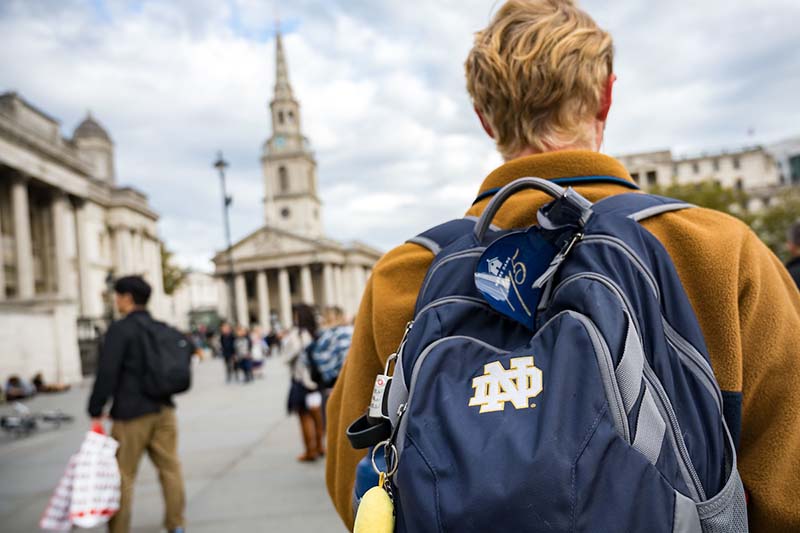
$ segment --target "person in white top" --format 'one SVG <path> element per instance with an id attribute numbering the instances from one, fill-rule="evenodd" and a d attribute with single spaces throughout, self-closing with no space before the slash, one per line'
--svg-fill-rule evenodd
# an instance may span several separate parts
<path id="1" fill-rule="evenodd" d="M 262 370 L 265 358 L 266 345 L 265 340 L 260 327 L 256 326 L 250 331 L 251 347 L 251 356 L 253 373 L 258 377 L 263 377 L 263 372 Z"/>
<path id="2" fill-rule="evenodd" d="M 287 362 L 291 367 L 291 382 L 287 404 L 289 412 L 298 414 L 305 449 L 304 453 L 298 456 L 298 460 L 304 462 L 314 461 L 325 454 L 323 420 L 321 408 L 322 396 L 316 383 L 311 379 L 307 351 L 318 335 L 318 326 L 313 308 L 304 304 L 293 305 L 293 316 L 294 326 L 282 336 L 282 353 L 288 358 Z"/>

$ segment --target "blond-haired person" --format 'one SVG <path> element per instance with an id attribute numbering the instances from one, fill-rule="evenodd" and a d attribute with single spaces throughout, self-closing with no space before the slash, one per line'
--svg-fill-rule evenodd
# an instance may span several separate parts
<path id="1" fill-rule="evenodd" d="M 721 213 L 699 208 L 664 214 L 643 223 L 669 251 L 702 328 L 718 382 L 724 392 L 729 418 L 741 422 L 731 430 L 739 435 L 739 470 L 749 497 L 749 520 L 753 531 L 800 531 L 800 507 L 796 500 L 800 485 L 800 407 L 796 393 L 800 388 L 800 297 L 782 264 L 743 223 Z M 477 194 L 499 187 L 523 176 L 537 176 L 549 179 L 584 176 L 608 176 L 632 183 L 630 175 L 617 160 L 599 153 L 611 103 L 614 80 L 612 38 L 585 12 L 566 0 L 511 0 L 502 5 L 487 28 L 477 33 L 466 63 L 467 87 L 480 121 L 506 162 L 485 178 Z M 328 405 L 329 437 L 328 488 L 338 511 L 348 527 L 353 527 L 352 498 L 356 465 L 364 453 L 351 448 L 344 434 L 347 426 L 364 412 L 370 400 L 373 382 L 402 337 L 406 323 L 412 319 L 417 294 L 434 255 L 417 244 L 406 243 L 387 253 L 378 263 L 364 293 L 348 358 Z M 501 228 L 520 228 L 536 224 L 536 210 L 548 200 L 542 193 L 526 190 L 508 200 L 494 220 Z M 575 188 L 591 201 L 630 191 L 623 183 L 596 181 Z M 466 215 L 480 215 L 489 201 L 488 197 L 468 208 Z"/>

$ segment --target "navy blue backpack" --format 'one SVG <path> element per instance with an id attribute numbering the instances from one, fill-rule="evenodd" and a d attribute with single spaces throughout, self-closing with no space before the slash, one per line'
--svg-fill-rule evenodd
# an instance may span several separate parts
<path id="1" fill-rule="evenodd" d="M 659 241 L 639 224 L 643 219 L 692 206 L 671 199 L 639 193 L 616 195 L 593 204 L 574 191 L 535 177 L 517 180 L 497 192 L 479 219 L 459 219 L 439 226 L 411 240 L 436 254 L 418 296 L 414 318 L 397 354 L 391 383 L 381 408 L 387 423 L 386 439 L 378 445 L 391 471 L 387 487 L 395 503 L 397 532 L 580 531 L 670 533 L 747 531 L 745 493 L 737 470 L 735 449 L 723 416 L 722 396 L 711 367 L 701 330 L 669 256 Z M 532 321 L 528 326 L 497 311 L 475 286 L 481 260 L 496 274 L 504 263 L 485 254 L 488 245 L 511 233 L 491 226 L 494 215 L 509 196 L 524 188 L 540 189 L 556 198 L 538 212 L 537 234 L 555 250 L 547 270 L 534 280 L 514 273 L 507 280 L 536 287 L 539 301 L 529 302 Z"/>

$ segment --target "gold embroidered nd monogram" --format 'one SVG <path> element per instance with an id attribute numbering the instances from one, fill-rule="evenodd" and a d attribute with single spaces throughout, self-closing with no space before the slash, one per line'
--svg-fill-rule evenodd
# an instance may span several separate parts
<path id="1" fill-rule="evenodd" d="M 502 411 L 506 402 L 510 402 L 517 409 L 529 408 L 529 399 L 537 396 L 542 390 L 542 372 L 534 364 L 533 356 L 511 358 L 510 367 L 507 371 L 499 361 L 494 361 L 484 366 L 484 375 L 474 378 L 471 385 L 475 390 L 474 395 L 469 402 L 468 406 L 480 406 L 480 413 Z"/>

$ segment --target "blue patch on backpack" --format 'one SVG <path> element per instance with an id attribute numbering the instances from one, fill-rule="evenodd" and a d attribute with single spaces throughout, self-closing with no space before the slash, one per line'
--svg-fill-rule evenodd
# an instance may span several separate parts
<path id="1" fill-rule="evenodd" d="M 514 232 L 501 237 L 488 246 L 479 261 L 475 273 L 475 285 L 493 308 L 530 329 L 534 329 L 535 313 L 541 294 L 541 289 L 533 287 L 534 283 L 547 269 L 557 252 L 556 247 L 543 237 L 539 226 L 534 226 L 526 231 Z"/>

